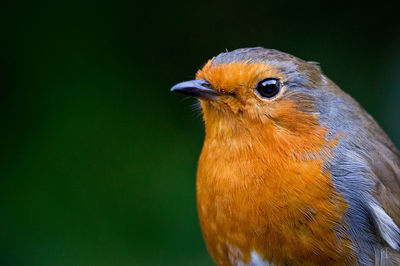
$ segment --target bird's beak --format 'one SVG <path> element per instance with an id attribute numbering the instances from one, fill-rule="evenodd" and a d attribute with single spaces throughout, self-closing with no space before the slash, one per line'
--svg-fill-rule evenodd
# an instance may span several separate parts
<path id="1" fill-rule="evenodd" d="M 198 98 L 209 99 L 211 99 L 219 96 L 220 94 L 218 91 L 214 90 L 209 82 L 203 79 L 199 79 L 195 80 L 185 81 L 174 85 L 171 89 L 171 91 L 180 93 L 186 95 Z"/>

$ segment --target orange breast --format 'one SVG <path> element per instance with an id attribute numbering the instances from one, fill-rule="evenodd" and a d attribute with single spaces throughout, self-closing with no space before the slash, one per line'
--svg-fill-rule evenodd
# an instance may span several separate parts
<path id="1" fill-rule="evenodd" d="M 234 261 L 249 262 L 251 252 L 256 251 L 263 259 L 276 264 L 317 265 L 342 265 L 355 262 L 352 244 L 345 232 L 346 226 L 344 219 L 347 206 L 345 200 L 336 192 L 332 183 L 330 173 L 324 169 L 324 161 L 336 143 L 325 139 L 326 129 L 316 125 L 307 128 L 307 134 L 289 134 L 281 131 L 273 125 L 264 126 L 248 124 L 244 127 L 236 127 L 233 131 L 231 126 L 226 125 L 227 132 L 213 132 L 215 121 L 209 117 L 206 121 L 206 137 L 198 165 L 197 188 L 198 212 L 203 233 L 209 252 L 218 265 L 230 265 Z M 224 128 L 224 119 L 218 118 L 218 129 Z M 231 118 L 225 123 L 232 123 Z M 312 119 L 306 117 L 301 119 Z"/>

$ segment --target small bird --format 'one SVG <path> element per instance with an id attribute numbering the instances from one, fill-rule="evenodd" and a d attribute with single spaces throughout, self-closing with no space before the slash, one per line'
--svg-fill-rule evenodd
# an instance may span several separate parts
<path id="1" fill-rule="evenodd" d="M 283 52 L 258 47 L 240 49 L 222 53 L 208 61 L 197 73 L 195 80 L 182 82 L 172 87 L 171 91 L 195 97 L 199 100 L 205 124 L 205 138 L 198 164 L 196 185 L 198 213 L 203 235 L 210 255 L 218 265 L 400 265 L 400 156 L 393 143 L 370 115 L 353 99 L 322 73 L 317 63 L 305 61 Z"/>

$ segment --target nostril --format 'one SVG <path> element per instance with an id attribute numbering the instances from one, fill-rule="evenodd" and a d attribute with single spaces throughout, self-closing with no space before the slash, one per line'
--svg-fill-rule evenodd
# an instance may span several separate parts
<path id="1" fill-rule="evenodd" d="M 203 79 L 203 82 L 200 84 L 203 86 L 211 89 L 212 87 L 211 83 L 210 83 L 206 80 Z"/>

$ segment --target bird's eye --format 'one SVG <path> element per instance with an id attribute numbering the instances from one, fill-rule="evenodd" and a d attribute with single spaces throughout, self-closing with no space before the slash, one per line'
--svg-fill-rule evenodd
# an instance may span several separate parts
<path id="1" fill-rule="evenodd" d="M 274 78 L 266 78 L 258 83 L 255 89 L 259 94 L 261 96 L 265 98 L 271 98 L 276 95 L 277 95 L 280 90 L 281 86 L 281 85 L 278 79 Z"/>

